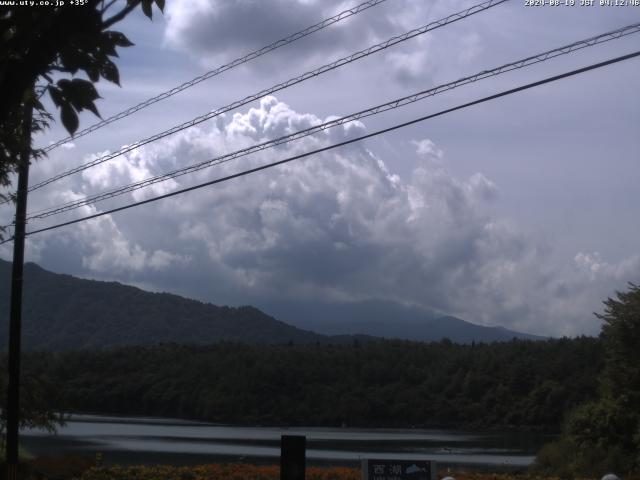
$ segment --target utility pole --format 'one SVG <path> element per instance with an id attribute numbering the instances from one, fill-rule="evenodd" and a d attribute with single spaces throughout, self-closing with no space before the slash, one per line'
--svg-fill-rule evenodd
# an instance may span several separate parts
<path id="1" fill-rule="evenodd" d="M 16 480 L 18 471 L 18 451 L 20 412 L 20 372 L 22 296 L 24 253 L 29 168 L 31 151 L 31 138 L 32 112 L 31 97 L 25 100 L 21 134 L 23 149 L 19 156 L 18 167 L 18 182 L 16 204 L 13 259 L 11 285 L 9 340 L 8 353 L 8 360 L 7 417 L 6 457 L 8 480 Z"/>

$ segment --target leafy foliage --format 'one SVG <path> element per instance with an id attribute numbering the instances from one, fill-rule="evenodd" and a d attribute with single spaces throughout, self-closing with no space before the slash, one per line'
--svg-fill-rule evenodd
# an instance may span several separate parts
<path id="1" fill-rule="evenodd" d="M 60 389 L 59 402 L 53 407 L 65 411 L 195 418 L 224 423 L 247 424 L 341 426 L 406 426 L 476 428 L 529 428 L 559 430 L 565 412 L 587 399 L 595 397 L 597 386 L 594 380 L 599 371 L 601 352 L 597 338 L 581 338 L 540 342 L 522 341 L 489 344 L 457 345 L 446 341 L 428 344 L 399 341 L 387 341 L 346 345 L 250 345 L 223 343 L 207 346 L 166 345 L 154 347 L 134 347 L 104 351 L 84 351 L 60 353 L 33 353 L 28 356 Z"/>
<path id="2" fill-rule="evenodd" d="M 0 187 L 7 187 L 10 183 L 10 174 L 16 170 L 16 164 L 19 153 L 31 149 L 30 143 L 24 144 L 23 136 L 19 134 L 23 129 L 25 106 L 30 105 L 36 112 L 33 123 L 35 130 L 45 128 L 51 118 L 40 100 L 43 94 L 48 92 L 54 104 L 60 111 L 60 118 L 65 128 L 73 135 L 79 125 L 78 113 L 86 109 L 99 116 L 95 101 L 100 98 L 93 84 L 102 78 L 119 85 L 119 75 L 117 67 L 112 59 L 118 56 L 117 48 L 134 45 L 121 33 L 109 28 L 124 18 L 140 4 L 146 16 L 151 18 L 153 0 L 128 0 L 124 6 L 118 2 L 104 2 L 100 0 L 87 0 L 85 5 L 73 9 L 68 6 L 44 7 L 5 6 L 0 8 L 0 129 Z M 155 0 L 155 4 L 162 10 L 164 6 L 164 0 Z M 114 7 L 123 7 L 112 15 L 110 10 Z M 75 78 L 80 73 L 84 74 L 89 79 Z"/>
<path id="3" fill-rule="evenodd" d="M 631 473 L 640 473 L 640 348 L 640 287 L 631 283 L 628 292 L 617 292 L 617 299 L 606 299 L 604 313 L 596 315 L 604 322 L 601 333 L 604 355 L 604 367 L 600 377 L 600 394 L 598 398 L 579 406 L 572 412 L 564 426 L 562 438 L 553 445 L 546 447 L 538 457 L 538 469 L 550 473 L 562 471 L 565 476 L 603 474 L 610 471 L 626 474 Z M 565 452 L 556 457 L 554 452 Z"/>
<path id="4" fill-rule="evenodd" d="M 35 428 L 50 431 L 55 431 L 56 427 L 64 424 L 64 416 L 51 408 L 51 404 L 56 402 L 58 391 L 57 386 L 43 371 L 27 361 L 24 367 L 24 372 L 21 383 L 20 428 Z M 7 374 L 6 360 L 4 357 L 0 362 L 0 400 L 4 403 L 7 397 L 6 391 L 8 379 Z M 3 440 L 6 424 L 4 404 L 0 409 L 0 434 Z"/>
<path id="5" fill-rule="evenodd" d="M 627 292 L 617 292 L 617 299 L 608 299 L 604 302 L 605 306 L 604 314 L 596 314 L 604 323 L 602 328 L 601 335 L 605 350 L 605 368 L 602 379 L 603 385 L 603 396 L 620 401 L 626 407 L 633 411 L 640 412 L 640 286 L 631 283 Z"/>

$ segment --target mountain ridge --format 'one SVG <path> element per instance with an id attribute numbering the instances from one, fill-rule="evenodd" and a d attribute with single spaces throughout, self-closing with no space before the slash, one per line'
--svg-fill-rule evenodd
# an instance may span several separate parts
<path id="1" fill-rule="evenodd" d="M 137 287 L 111 282 L 81 279 L 69 275 L 50 272 L 33 263 L 26 263 L 24 272 L 25 280 L 23 307 L 23 343 L 26 349 L 60 350 L 111 347 L 133 345 L 151 345 L 161 343 L 186 343 L 201 344 L 225 340 L 252 343 L 309 343 L 325 340 L 321 335 L 301 330 L 281 322 L 250 306 L 238 307 L 220 307 L 168 293 L 147 292 Z M 9 297 L 8 280 L 0 283 L 0 310 L 8 313 Z M 7 313 L 0 317 L 1 324 L 6 327 L 0 330 L 0 343 L 6 345 Z M 10 262 L 0 261 L 0 277 L 9 280 Z"/>
<path id="2" fill-rule="evenodd" d="M 378 337 L 422 341 L 438 341 L 444 337 L 459 343 L 502 341 L 508 341 L 514 338 L 529 340 L 543 340 L 547 337 L 512 331 L 502 327 L 481 326 L 457 317 L 415 305 L 407 305 L 381 300 L 367 300 L 358 302 L 287 302 L 286 304 L 270 303 L 259 305 L 261 309 L 291 325 L 326 335 L 350 335 L 364 333 Z"/>
<path id="3" fill-rule="evenodd" d="M 392 302 L 372 301 L 373 306 L 387 305 L 386 328 L 379 315 L 377 329 L 358 321 L 371 310 L 358 304 L 333 306 L 343 310 L 343 316 L 360 308 L 360 317 L 353 315 L 353 326 L 342 331 L 312 331 L 308 323 L 283 321 L 253 306 L 232 307 L 215 305 L 169 293 L 150 292 L 122 283 L 83 279 L 66 274 L 53 273 L 34 263 L 25 263 L 25 278 L 22 339 L 25 350 L 45 350 L 98 349 L 134 345 L 152 345 L 163 343 L 205 344 L 226 341 L 245 343 L 272 344 L 350 343 L 356 341 L 372 341 L 378 337 L 397 338 L 421 341 L 436 341 L 446 337 L 455 342 L 468 343 L 475 341 L 498 341 L 532 337 L 497 327 L 484 327 L 453 317 L 443 317 L 426 320 L 407 311 L 398 310 Z M 0 349 L 7 345 L 7 340 L 11 263 L 0 259 Z M 388 319 L 395 311 L 404 322 L 402 331 L 398 330 L 399 323 Z M 299 317 L 309 318 L 312 312 L 307 309 Z"/>

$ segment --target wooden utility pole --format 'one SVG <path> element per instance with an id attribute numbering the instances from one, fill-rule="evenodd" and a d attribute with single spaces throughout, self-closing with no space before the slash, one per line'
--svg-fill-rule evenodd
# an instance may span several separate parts
<path id="1" fill-rule="evenodd" d="M 29 168 L 31 152 L 31 140 L 32 108 L 30 99 L 25 101 L 21 135 L 23 148 L 18 160 L 18 182 L 16 204 L 13 259 L 11 285 L 9 340 L 8 351 L 8 379 L 6 411 L 7 419 L 6 456 L 8 480 L 16 480 L 18 471 L 18 451 L 20 412 L 20 372 L 22 296 L 24 253 Z"/>

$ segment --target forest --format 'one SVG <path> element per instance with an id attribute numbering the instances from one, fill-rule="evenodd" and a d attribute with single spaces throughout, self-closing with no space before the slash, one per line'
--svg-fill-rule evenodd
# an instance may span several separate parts
<path id="1" fill-rule="evenodd" d="M 405 341 L 353 342 L 349 345 L 298 345 L 291 343 L 280 345 L 252 345 L 222 342 L 206 346 L 167 344 L 149 347 L 128 347 L 98 351 L 49 352 L 29 353 L 24 358 L 25 375 L 32 380 L 44 378 L 51 387 L 47 397 L 55 409 L 68 412 L 161 416 L 196 419 L 229 424 L 266 425 L 429 427 L 500 429 L 537 429 L 556 432 L 560 430 L 565 414 L 574 407 L 597 397 L 598 385 L 597 378 L 603 364 L 601 343 L 595 337 L 538 341 L 515 340 L 501 343 L 460 345 L 446 340 L 430 343 L 418 343 Z"/>

